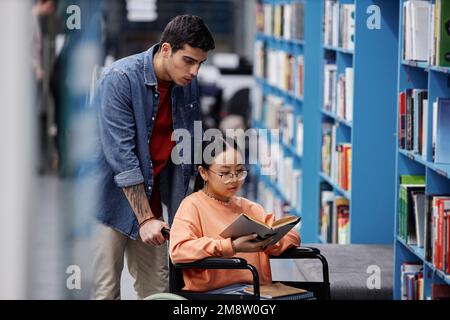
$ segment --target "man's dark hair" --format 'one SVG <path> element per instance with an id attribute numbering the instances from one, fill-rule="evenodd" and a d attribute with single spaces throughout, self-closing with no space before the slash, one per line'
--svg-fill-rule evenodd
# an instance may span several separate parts
<path id="1" fill-rule="evenodd" d="M 191 15 L 179 15 L 172 19 L 167 25 L 161 37 L 161 44 L 166 42 L 171 45 L 173 53 L 183 48 L 184 45 L 187 44 L 192 47 L 201 49 L 206 52 L 215 49 L 215 43 L 211 33 L 205 23 L 200 17 Z"/>

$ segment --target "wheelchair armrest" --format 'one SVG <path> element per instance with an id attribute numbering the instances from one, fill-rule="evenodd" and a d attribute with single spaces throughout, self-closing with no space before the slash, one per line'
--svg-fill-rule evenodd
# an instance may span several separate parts
<path id="1" fill-rule="evenodd" d="M 260 299 L 259 276 L 256 268 L 250 264 L 248 264 L 246 260 L 242 258 L 207 258 L 202 260 L 196 261 L 189 263 L 176 263 L 172 264 L 175 269 L 235 269 L 245 269 L 250 271 L 252 275 L 253 281 L 253 286 L 254 292 L 253 296 L 258 300 Z M 172 288 L 170 292 L 175 292 Z"/>
<path id="2" fill-rule="evenodd" d="M 247 269 L 248 265 L 246 260 L 242 258 L 207 258 L 205 259 L 188 263 L 180 263 L 174 264 L 174 267 L 178 269 L 237 269 Z"/>
<path id="3" fill-rule="evenodd" d="M 277 256 L 270 256 L 271 259 L 304 259 L 317 258 L 318 255 L 320 255 L 320 250 L 316 248 L 312 247 L 298 247 L 294 248 L 291 248 L 286 250 L 281 254 Z"/>

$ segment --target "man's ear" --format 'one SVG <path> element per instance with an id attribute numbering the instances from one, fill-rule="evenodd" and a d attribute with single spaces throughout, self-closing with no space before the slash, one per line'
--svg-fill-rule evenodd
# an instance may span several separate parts
<path id="1" fill-rule="evenodd" d="M 170 44 L 166 42 L 161 45 L 161 52 L 164 58 L 169 58 L 171 55 L 172 49 Z"/>

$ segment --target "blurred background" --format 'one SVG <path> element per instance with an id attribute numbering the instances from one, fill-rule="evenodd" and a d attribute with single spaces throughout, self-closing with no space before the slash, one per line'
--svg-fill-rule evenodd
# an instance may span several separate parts
<path id="1" fill-rule="evenodd" d="M 200 72 L 203 128 L 249 127 L 249 90 L 253 83 L 252 76 L 253 42 L 255 30 L 255 1 L 221 0 L 1 0 L 0 5 L 0 67 L 0 134 L 0 299 L 90 299 L 92 295 L 92 240 L 96 230 L 94 220 L 96 189 L 95 162 L 91 160 L 95 138 L 95 121 L 90 103 L 95 82 L 103 67 L 120 58 L 146 50 L 158 41 L 165 25 L 176 15 L 188 13 L 203 17 L 216 39 L 216 48 Z M 135 299 L 130 277 L 125 270 L 123 277 L 122 299 Z"/>

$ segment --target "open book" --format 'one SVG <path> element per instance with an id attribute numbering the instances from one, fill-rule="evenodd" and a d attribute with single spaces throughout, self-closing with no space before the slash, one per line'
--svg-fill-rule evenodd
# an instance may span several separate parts
<path id="1" fill-rule="evenodd" d="M 283 298 L 288 300 L 292 299 L 297 300 L 313 298 L 313 294 L 310 292 L 303 289 L 293 287 L 285 285 L 279 282 L 273 283 L 268 285 L 264 285 L 260 286 L 260 297 L 267 299 L 281 299 Z M 249 286 L 244 289 L 245 293 L 253 294 L 253 286 Z"/>
<path id="2" fill-rule="evenodd" d="M 255 219 L 243 213 L 239 217 L 220 234 L 221 237 L 234 239 L 240 237 L 256 233 L 258 236 L 257 240 L 261 241 L 270 237 L 273 236 L 273 240 L 269 244 L 269 246 L 276 244 L 287 233 L 302 219 L 299 217 L 289 215 L 276 221 L 270 226 L 263 222 Z"/>

